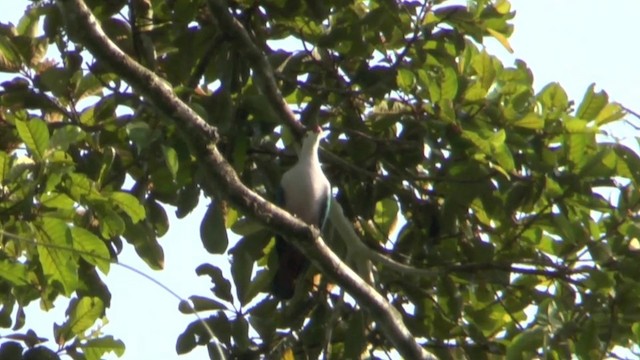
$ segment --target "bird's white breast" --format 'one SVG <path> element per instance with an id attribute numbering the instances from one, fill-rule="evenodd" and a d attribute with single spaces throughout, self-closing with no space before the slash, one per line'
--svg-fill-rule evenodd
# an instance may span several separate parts
<path id="1" fill-rule="evenodd" d="M 313 165 L 302 163 L 298 163 L 283 175 L 281 182 L 284 193 L 285 201 L 285 208 L 302 220 L 309 224 L 316 226 L 320 226 L 320 217 L 324 214 L 320 214 L 327 200 L 327 196 L 329 192 L 330 186 L 328 181 L 318 164 Z"/>

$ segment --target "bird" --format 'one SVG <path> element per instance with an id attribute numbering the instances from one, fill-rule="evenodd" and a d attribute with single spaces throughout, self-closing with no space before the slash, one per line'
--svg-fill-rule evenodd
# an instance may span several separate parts
<path id="1" fill-rule="evenodd" d="M 322 230 L 326 221 L 331 201 L 331 186 L 321 167 L 318 155 L 319 143 L 322 136 L 322 129 L 318 125 L 305 134 L 296 164 L 282 175 L 280 186 L 280 205 L 286 210 L 301 220 Z M 299 250 L 280 235 L 276 235 L 275 249 L 278 256 L 278 267 L 272 283 L 272 291 L 277 299 L 287 300 L 293 297 L 297 280 L 308 268 L 309 262 Z"/>

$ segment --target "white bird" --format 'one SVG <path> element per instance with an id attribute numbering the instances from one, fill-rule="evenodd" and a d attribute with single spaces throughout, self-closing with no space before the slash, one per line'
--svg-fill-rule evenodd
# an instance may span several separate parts
<path id="1" fill-rule="evenodd" d="M 331 187 L 329 182 L 322 170 L 318 155 L 319 143 L 322 133 L 322 129 L 318 126 L 306 134 L 303 140 L 297 163 L 283 175 L 280 183 L 282 199 L 281 204 L 285 209 L 303 221 L 322 230 L 328 214 L 331 197 Z M 289 299 L 294 295 L 296 279 L 307 269 L 309 264 L 304 255 L 296 248 L 281 237 L 276 236 L 276 249 L 279 265 L 273 281 L 272 291 L 277 298 L 284 299 Z"/>

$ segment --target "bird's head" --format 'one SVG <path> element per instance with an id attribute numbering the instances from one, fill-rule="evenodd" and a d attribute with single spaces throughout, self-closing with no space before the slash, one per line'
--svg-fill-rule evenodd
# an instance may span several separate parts
<path id="1" fill-rule="evenodd" d="M 308 130 L 304 136 L 302 142 L 302 152 L 309 154 L 313 153 L 317 153 L 317 149 L 320 141 L 323 135 L 322 129 L 320 126 L 316 126 L 308 129 Z"/>

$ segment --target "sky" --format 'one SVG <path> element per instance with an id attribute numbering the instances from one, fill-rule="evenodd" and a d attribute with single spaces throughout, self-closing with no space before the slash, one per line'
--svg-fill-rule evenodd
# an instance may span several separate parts
<path id="1" fill-rule="evenodd" d="M 607 1 L 585 0 L 512 0 L 512 7 L 517 13 L 514 21 L 515 31 L 510 41 L 515 54 L 509 54 L 496 41 L 488 40 L 486 45 L 489 52 L 500 57 L 506 66 L 512 65 L 515 59 L 525 60 L 535 76 L 535 89 L 540 89 L 549 82 L 559 82 L 578 105 L 587 87 L 596 82 L 596 92 L 604 88 L 612 100 L 640 113 L 640 70 L 638 63 L 640 52 L 637 42 L 640 26 L 637 16 L 640 12 L 640 0 L 611 0 Z M 162 289 L 136 274 L 114 265 L 105 280 L 113 295 L 111 307 L 106 314 L 110 322 L 102 329 L 104 333 L 122 339 L 128 347 L 122 359 L 208 359 L 205 348 L 200 347 L 183 357 L 175 354 L 175 339 L 194 318 L 177 312 L 178 301 Z M 160 241 L 165 253 L 165 270 L 151 271 L 135 254 L 132 248 L 125 248 L 121 261 L 145 272 L 185 298 L 194 294 L 208 296 L 210 284 L 206 278 L 198 278 L 193 269 L 203 263 L 212 263 L 224 267 L 228 262 L 227 256 L 212 256 L 202 248 L 199 238 L 199 224 L 207 207 L 203 199 L 197 209 L 183 220 L 171 219 L 171 229 Z M 52 338 L 52 322 L 64 322 L 65 301 L 59 301 L 56 309 L 48 313 L 41 312 L 36 303 L 27 309 L 27 325 L 22 331 L 32 328 L 42 337 Z M 0 1 L 0 21 L 17 23 L 28 1 L 23 0 L 7 1 Z M 627 129 L 618 129 L 616 136 L 630 140 L 637 135 Z M 9 329 L 0 329 L 0 336 L 9 333 Z M 638 124 L 640 120 L 628 117 L 630 121 Z M 168 214 L 173 215 L 173 209 L 167 209 Z M 0 80 L 5 80 L 4 74 L 0 74 Z"/>

